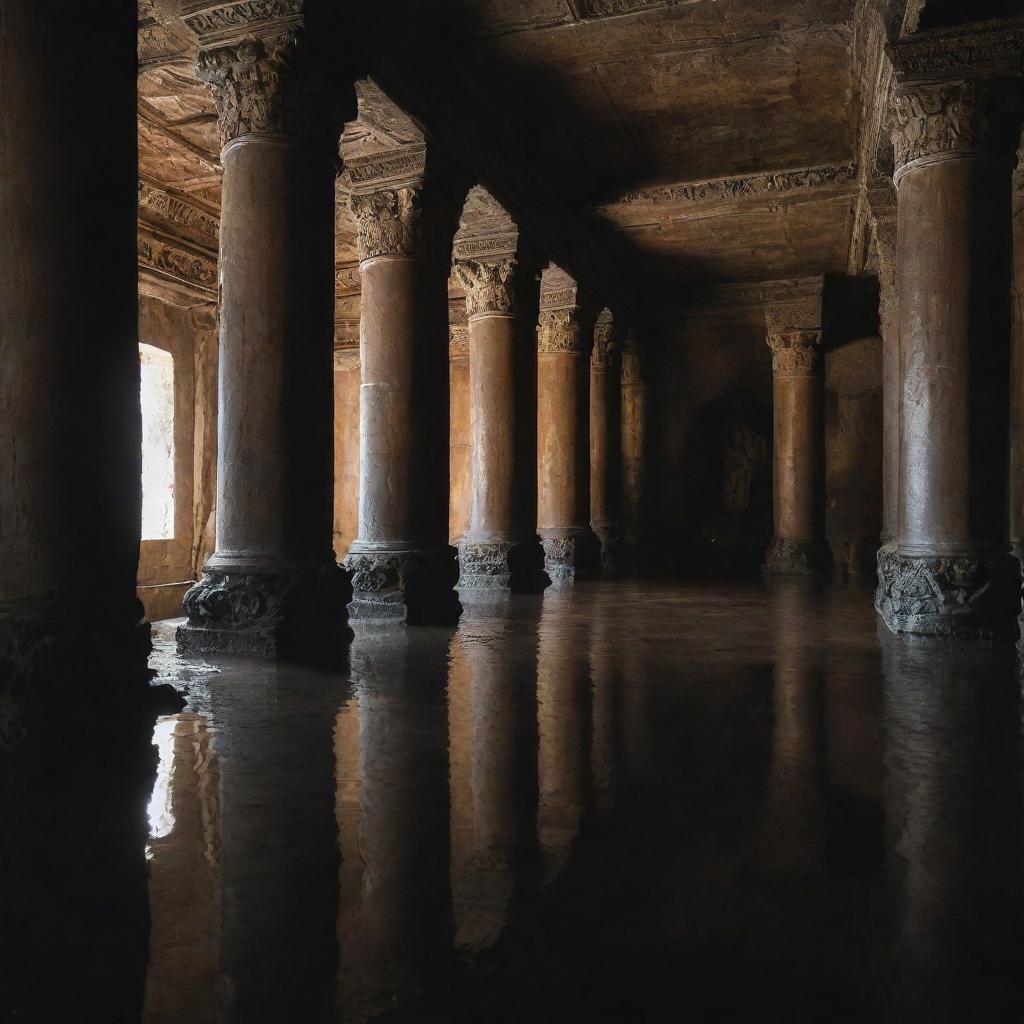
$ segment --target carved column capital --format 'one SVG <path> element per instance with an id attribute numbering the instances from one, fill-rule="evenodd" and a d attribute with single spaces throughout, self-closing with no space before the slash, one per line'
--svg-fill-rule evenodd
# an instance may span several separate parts
<path id="1" fill-rule="evenodd" d="M 357 225 L 357 246 L 360 263 L 382 256 L 397 256 L 414 257 L 420 254 L 422 238 L 421 212 L 422 184 L 418 182 L 382 188 L 366 193 L 352 193 L 349 204 Z"/>
<path id="2" fill-rule="evenodd" d="M 595 369 L 604 370 L 609 368 L 613 365 L 616 351 L 614 322 L 609 311 L 605 310 L 599 316 L 594 328 L 594 343 L 591 355 L 591 366 Z"/>
<path id="3" fill-rule="evenodd" d="M 538 352 L 543 353 L 582 353 L 586 348 L 584 341 L 584 333 L 579 310 L 575 308 L 546 310 L 541 312 L 538 325 Z"/>
<path id="4" fill-rule="evenodd" d="M 218 114 L 218 122 L 223 147 L 244 135 L 305 135 L 312 130 L 319 111 L 314 80 L 309 68 L 301 29 L 262 38 L 253 36 L 200 50 L 197 57 L 196 70 L 199 79 L 211 86 Z"/>
<path id="5" fill-rule="evenodd" d="M 896 182 L 913 164 L 967 154 L 982 153 L 1014 159 L 1020 134 L 1021 83 L 1016 79 L 994 78 L 947 82 L 902 83 L 894 96 L 891 122 Z"/>
<path id="6" fill-rule="evenodd" d="M 817 373 L 820 363 L 819 355 L 822 335 L 820 331 L 812 330 L 802 330 L 768 334 L 767 340 L 773 359 L 773 376 L 777 378 L 810 377 Z"/>
<path id="7" fill-rule="evenodd" d="M 531 290 L 525 285 L 536 282 L 536 271 L 530 264 L 523 265 L 515 255 L 502 258 L 476 259 L 458 259 L 453 266 L 453 272 L 457 281 L 465 291 L 467 314 L 470 318 L 489 315 L 506 315 L 512 317 L 519 317 L 527 314 L 526 293 Z"/>
<path id="8" fill-rule="evenodd" d="M 634 331 L 630 328 L 627 332 L 621 355 L 622 385 L 641 384 L 646 384 L 646 351 L 639 342 Z"/>

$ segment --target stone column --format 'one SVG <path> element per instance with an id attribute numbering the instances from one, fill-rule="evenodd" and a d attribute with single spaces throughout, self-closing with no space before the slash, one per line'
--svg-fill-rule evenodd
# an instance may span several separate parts
<path id="1" fill-rule="evenodd" d="M 590 367 L 590 525 L 600 544 L 601 567 L 605 571 L 615 571 L 618 561 L 621 529 L 619 521 L 621 500 L 621 390 L 619 372 L 619 355 L 615 340 L 614 323 L 610 310 L 606 309 L 597 318 Z"/>
<path id="2" fill-rule="evenodd" d="M 773 356 L 774 445 L 773 462 L 774 535 L 762 571 L 771 574 L 809 574 L 822 566 L 820 507 L 824 447 L 821 414 L 821 278 L 801 286 L 798 294 L 766 307 L 767 340 Z"/>
<path id="3" fill-rule="evenodd" d="M 553 263 L 542 273 L 538 335 L 537 431 L 538 455 L 538 498 L 537 521 L 545 557 L 544 567 L 554 587 L 573 583 L 577 570 L 598 567 L 599 545 L 589 526 L 590 477 L 589 406 L 589 366 L 595 316 L 581 301 L 581 290 L 577 282 Z"/>
<path id="4" fill-rule="evenodd" d="M 197 75 L 212 86 L 222 135 L 223 180 L 220 254 L 221 304 L 217 528 L 215 550 L 204 567 L 202 580 L 184 597 L 188 622 L 178 630 L 178 646 L 185 651 L 274 656 L 337 637 L 342 628 L 339 583 L 332 547 L 334 251 L 334 188 L 336 165 L 331 126 L 320 121 L 312 79 L 317 72 L 297 27 L 278 34 L 226 43 L 198 52 Z"/>
<path id="5" fill-rule="evenodd" d="M 631 328 L 627 332 L 622 353 L 620 409 L 621 415 L 621 453 L 622 513 L 625 556 L 627 563 L 635 567 L 642 557 L 646 509 L 646 454 L 647 408 L 646 352 Z"/>
<path id="6" fill-rule="evenodd" d="M 134 53 L 137 26 L 132 12 L 122 8 L 103 13 L 53 0 L 1 0 L 0 29 L 0 221 L 3 225 L 3 256 L 0 260 L 0 719 L 0 746 L 16 742 L 30 724 L 19 720 L 33 699 L 58 691 L 63 702 L 71 685 L 88 702 L 96 699 L 93 683 L 105 694 L 130 675 L 143 694 L 148 637 L 135 591 L 140 539 L 140 436 L 136 245 L 137 189 Z M 97 145 L 95 115 L 103 111 L 103 145 Z"/>
<path id="7" fill-rule="evenodd" d="M 878 605 L 885 622 L 895 632 L 966 636 L 1013 636 L 1019 600 L 1019 563 L 1010 553 L 1008 511 L 1011 243 L 1011 180 L 1019 131 L 1019 86 L 999 80 L 919 81 L 905 73 L 896 89 L 893 134 L 898 194 L 898 290 L 900 298 L 901 394 L 900 498 L 898 547 L 880 558 L 883 593 Z"/>
<path id="8" fill-rule="evenodd" d="M 453 309 L 450 315 L 449 338 L 449 378 L 450 444 L 449 470 L 450 480 L 449 515 L 449 544 L 457 547 L 468 528 L 470 512 L 470 413 L 469 390 L 469 330 L 464 305 L 460 315 Z"/>
<path id="9" fill-rule="evenodd" d="M 343 565 L 352 573 L 353 599 L 349 607 L 350 619 L 368 622 L 436 621 L 456 616 L 454 559 L 448 550 L 448 364 L 447 293 L 449 229 L 436 175 L 427 174 L 421 153 L 412 172 L 395 179 L 393 165 L 406 162 L 378 153 L 371 158 L 346 159 L 346 174 L 354 179 L 351 208 L 357 224 L 361 285 L 360 355 L 361 364 L 359 532 Z"/>
<path id="10" fill-rule="evenodd" d="M 484 188 L 477 186 L 469 192 L 454 247 L 454 273 L 465 290 L 469 328 L 470 426 L 470 522 L 459 548 L 461 598 L 487 590 L 532 589 L 538 585 L 541 554 L 536 534 L 537 484 L 536 408 L 537 365 L 535 328 L 538 316 L 538 264 L 510 217 Z"/>

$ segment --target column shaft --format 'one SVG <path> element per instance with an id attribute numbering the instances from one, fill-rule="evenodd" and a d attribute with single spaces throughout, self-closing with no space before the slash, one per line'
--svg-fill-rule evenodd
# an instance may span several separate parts
<path id="1" fill-rule="evenodd" d="M 644 370 L 644 354 L 637 344 L 634 335 L 630 331 L 623 351 L 621 386 L 621 438 L 622 510 L 625 552 L 627 561 L 635 567 L 642 557 L 646 507 L 646 467 L 647 387 Z"/>
<path id="2" fill-rule="evenodd" d="M 468 529 L 470 513 L 470 440 L 469 359 L 469 331 L 466 323 L 450 326 L 449 367 L 450 449 L 449 464 L 450 486 L 449 509 L 449 544 L 456 547 Z"/>
<path id="3" fill-rule="evenodd" d="M 119 664 L 141 683 L 148 643 L 135 593 L 140 533 L 140 436 L 136 248 L 137 189 L 135 83 L 132 65 L 137 27 L 131 12 L 122 9 L 97 17 L 97 11 L 52 0 L 0 2 L 0 68 L 0 216 L 4 237 L 0 274 L 0 705 L 0 716 L 14 729 L 20 701 L 71 681 L 69 668 L 89 664 L 88 678 L 76 672 L 75 686 L 92 694 L 88 682 L 114 687 Z M 104 111 L 104 145 L 97 146 L 92 124 L 96 110 Z"/>
<path id="4" fill-rule="evenodd" d="M 451 617 L 456 612 L 453 590 L 454 560 L 448 558 L 448 350 L 446 270 L 437 253 L 442 250 L 442 218 L 422 216 L 425 205 L 435 214 L 441 201 L 420 178 L 400 186 L 379 187 L 352 196 L 351 205 L 358 224 L 362 283 L 360 332 L 361 376 L 359 533 L 344 564 L 353 574 L 353 600 L 349 607 L 350 618 L 366 622 L 402 622 L 409 615 L 420 621 Z"/>
<path id="5" fill-rule="evenodd" d="M 902 86 L 896 100 L 894 139 L 897 157 L 901 378 L 900 499 L 898 549 L 882 556 L 880 612 L 894 631 L 951 635 L 1000 635 L 1012 633 L 1018 604 L 1019 565 L 1009 552 L 1008 494 L 1011 229 L 1010 186 L 1018 123 L 1010 108 L 1017 103 L 1015 87 L 971 81 L 944 85 Z"/>
<path id="6" fill-rule="evenodd" d="M 179 647 L 187 651 L 271 656 L 338 635 L 338 580 L 333 557 L 333 242 L 335 165 L 331 150 L 312 119 L 316 105 L 304 87 L 310 70 L 300 55 L 296 34 L 289 32 L 264 39 L 253 38 L 200 51 L 196 70 L 213 87 L 224 141 L 220 263 L 221 303 L 216 549 L 205 565 L 202 580 L 184 598 L 188 622 L 178 630 Z"/>
<path id="7" fill-rule="evenodd" d="M 590 364 L 590 525 L 600 544 L 602 569 L 609 571 L 616 567 L 620 542 L 618 518 L 621 493 L 621 479 L 619 471 L 621 456 L 621 390 L 617 355 L 614 345 L 614 328 L 609 314 L 606 310 L 598 320 L 595 330 L 594 348 Z"/>

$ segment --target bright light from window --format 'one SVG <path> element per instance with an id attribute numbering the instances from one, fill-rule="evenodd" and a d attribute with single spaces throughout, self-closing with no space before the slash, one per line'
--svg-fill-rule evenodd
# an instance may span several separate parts
<path id="1" fill-rule="evenodd" d="M 147 810 L 149 825 L 149 834 L 151 838 L 162 838 L 170 834 L 175 824 L 172 808 L 172 785 L 174 761 L 175 732 L 178 721 L 177 716 L 163 716 L 158 718 L 154 728 L 153 745 L 157 747 L 159 761 L 153 789 Z"/>
<path id="2" fill-rule="evenodd" d="M 172 353 L 146 344 L 140 344 L 142 432 L 142 540 L 172 539 L 174 535 L 174 369 Z"/>

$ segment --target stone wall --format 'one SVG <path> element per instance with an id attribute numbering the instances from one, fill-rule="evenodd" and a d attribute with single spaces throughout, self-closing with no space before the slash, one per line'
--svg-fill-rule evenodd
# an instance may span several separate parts
<path id="1" fill-rule="evenodd" d="M 187 308 L 175 304 L 164 297 L 142 293 L 139 300 L 139 341 L 170 352 L 174 359 L 175 423 L 174 432 L 175 484 L 174 537 L 168 540 L 142 540 L 138 570 L 138 594 L 144 605 L 149 621 L 181 615 L 181 598 L 198 575 L 199 570 L 213 544 L 216 473 L 217 394 L 216 373 L 217 348 L 216 321 L 210 306 Z"/>
<path id="2" fill-rule="evenodd" d="M 664 325 L 652 348 L 650 379 L 651 385 L 650 441 L 653 541 L 662 570 L 679 572 L 757 571 L 772 531 L 771 471 L 772 377 L 770 352 L 766 343 L 763 318 L 706 312 L 688 315 Z"/>
<path id="3" fill-rule="evenodd" d="M 873 573 L 881 526 L 882 444 L 881 338 L 867 336 L 825 353 L 826 515 L 826 536 L 836 572 Z"/>

